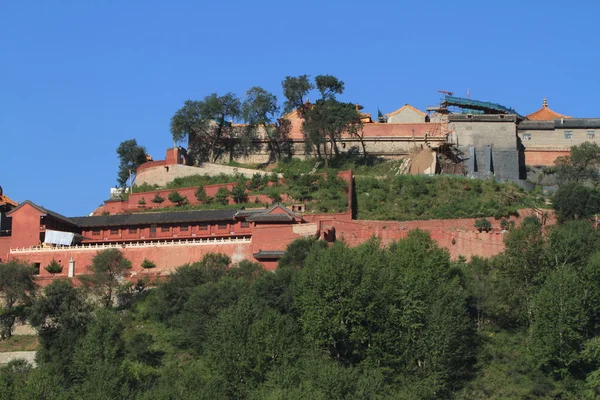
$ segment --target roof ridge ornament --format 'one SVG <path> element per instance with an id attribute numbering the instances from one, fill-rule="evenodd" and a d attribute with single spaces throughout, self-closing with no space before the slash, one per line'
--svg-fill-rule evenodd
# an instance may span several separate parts
<path id="1" fill-rule="evenodd" d="M 543 108 L 547 108 L 548 107 L 548 103 L 546 98 L 543 98 Z"/>

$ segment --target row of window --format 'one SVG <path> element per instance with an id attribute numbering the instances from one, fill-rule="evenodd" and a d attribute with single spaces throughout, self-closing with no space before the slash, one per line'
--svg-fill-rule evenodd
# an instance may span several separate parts
<path id="1" fill-rule="evenodd" d="M 586 140 L 594 140 L 595 138 L 595 131 L 591 130 L 590 130 L 586 132 Z M 573 131 L 564 131 L 564 138 L 567 139 L 572 139 L 573 137 Z M 523 135 L 523 141 L 527 141 L 531 140 L 532 134 L 530 133 L 526 133 L 524 134 Z"/>
<path id="2" fill-rule="evenodd" d="M 186 224 L 179 225 L 180 232 L 185 232 L 189 231 L 192 227 L 192 225 Z M 170 232 L 172 227 L 169 225 L 160 225 L 160 231 L 164 233 L 166 232 Z M 198 230 L 203 231 L 207 231 L 210 225 L 205 223 L 198 224 Z M 129 234 L 138 234 L 138 227 L 129 227 L 122 230 L 127 229 Z M 100 236 L 101 232 L 101 228 L 92 228 L 92 236 Z M 228 225 L 227 223 L 218 223 L 217 226 L 219 230 L 227 229 Z M 110 234 L 115 235 L 119 234 L 119 228 L 110 228 Z M 241 228 L 248 228 L 250 223 L 246 221 L 241 221 Z M 155 233 L 157 230 L 157 225 L 150 225 L 150 233 Z"/>

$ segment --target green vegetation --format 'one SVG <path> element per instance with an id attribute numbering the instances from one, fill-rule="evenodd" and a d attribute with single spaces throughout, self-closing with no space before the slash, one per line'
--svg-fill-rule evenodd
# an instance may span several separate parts
<path id="1" fill-rule="evenodd" d="M 215 195 L 215 198 L 216 202 L 222 205 L 227 205 L 229 200 L 229 195 L 230 197 L 231 193 L 226 187 L 220 187 Z"/>
<path id="2" fill-rule="evenodd" d="M 149 260 L 146 258 L 145 257 L 142 263 L 141 262 L 141 267 L 144 269 L 148 269 L 155 268 L 156 266 L 156 265 L 153 261 Z"/>
<path id="3" fill-rule="evenodd" d="M 9 337 L 4 340 L 0 341 L 0 352 L 6 352 L 29 351 L 36 351 L 39 345 L 38 335 L 14 335 Z"/>
<path id="4" fill-rule="evenodd" d="M 492 180 L 479 180 L 447 175 L 441 176 L 418 176 L 402 175 L 400 176 L 383 178 L 367 177 L 355 178 L 358 207 L 358 218 L 372 220 L 401 220 L 488 217 L 499 218 L 516 214 L 518 209 L 545 205 L 543 198 L 527 192 L 513 184 L 507 183 L 502 184 Z"/>
<path id="5" fill-rule="evenodd" d="M 49 273 L 54 275 L 54 274 L 62 272 L 63 268 L 54 258 L 44 269 Z"/>
<path id="6" fill-rule="evenodd" d="M 169 201 L 179 207 L 188 204 L 188 201 L 187 197 L 183 196 L 178 192 L 174 190 L 169 193 L 168 197 Z"/>
<path id="7" fill-rule="evenodd" d="M 474 226 L 479 232 L 488 232 L 492 229 L 492 225 L 490 221 L 484 218 L 483 218 L 476 220 Z"/>
<path id="8" fill-rule="evenodd" d="M 131 186 L 133 178 L 135 176 L 137 169 L 142 163 L 146 162 L 146 149 L 142 146 L 138 146 L 136 139 L 122 141 L 116 151 L 119 157 L 120 164 L 119 165 L 119 169 L 117 177 L 117 182 L 120 187 L 125 188 L 128 180 Z"/>
<path id="9" fill-rule="evenodd" d="M 32 301 L 24 297 L 14 304 L 30 304 L 29 320 L 39 332 L 38 366 L 35 370 L 22 362 L 0 367 L 0 398 L 251 399 L 405 399 L 514 399 L 596 399 L 600 392 L 600 233 L 587 221 L 577 220 L 544 229 L 538 218 L 529 217 L 505 233 L 505 250 L 494 258 L 451 261 L 447 251 L 439 248 L 427 233 L 418 230 L 384 248 L 374 239 L 354 248 L 339 242 L 329 245 L 317 239 L 301 239 L 290 244 L 275 272 L 265 272 L 260 265 L 245 260 L 234 265 L 225 254 L 208 254 L 199 262 L 183 265 L 149 291 L 141 284 L 129 288 L 119 280 L 131 265 L 115 250 L 102 251 L 94 260 L 92 284 L 77 289 L 67 279 L 57 279 Z M 129 295 L 107 298 L 127 290 Z M 89 287 L 95 296 L 86 296 Z"/>
<path id="10" fill-rule="evenodd" d="M 19 261 L 14 260 L 6 263 L 0 263 L 0 338 L 4 339 L 12 336 L 13 327 L 16 322 L 25 318 L 25 313 L 35 295 L 37 287 L 33 280 L 33 276 L 36 272 L 32 265 Z"/>
<path id="11" fill-rule="evenodd" d="M 161 204 L 165 201 L 164 197 L 163 197 L 158 193 L 156 193 L 154 197 L 151 200 L 151 202 L 157 204 Z"/>
<path id="12" fill-rule="evenodd" d="M 182 177 L 176 178 L 167 184 L 164 188 L 171 189 L 175 189 L 191 187 L 196 187 L 216 184 L 220 184 L 236 182 L 239 179 L 243 179 L 243 175 L 229 175 L 221 173 L 221 174 L 213 176 L 205 175 L 207 174 L 201 175 L 201 174 Z"/>

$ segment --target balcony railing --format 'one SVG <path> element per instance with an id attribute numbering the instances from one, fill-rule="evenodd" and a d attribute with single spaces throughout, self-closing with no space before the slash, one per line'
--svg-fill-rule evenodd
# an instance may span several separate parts
<path id="1" fill-rule="evenodd" d="M 96 251 L 105 249 L 116 248 L 121 249 L 151 247 L 182 246 L 209 245 L 236 243 L 250 243 L 252 237 L 248 236 L 241 236 L 237 237 L 208 238 L 179 240 L 163 240 L 122 243 L 90 244 L 75 245 L 73 246 L 47 247 L 37 246 L 17 248 L 11 248 L 9 253 L 46 252 L 58 252 L 71 251 L 92 250 Z"/>

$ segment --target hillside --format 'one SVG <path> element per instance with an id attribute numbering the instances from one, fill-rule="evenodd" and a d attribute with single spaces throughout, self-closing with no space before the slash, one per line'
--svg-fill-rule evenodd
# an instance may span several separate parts
<path id="1" fill-rule="evenodd" d="M 416 176 L 408 175 L 397 175 L 403 160 L 384 160 L 376 158 L 357 158 L 341 157 L 330 162 L 331 168 L 320 168 L 316 170 L 332 173 L 342 170 L 352 169 L 355 177 L 355 190 L 357 213 L 357 219 L 372 220 L 404 220 L 494 217 L 498 218 L 515 214 L 518 209 L 543 206 L 545 202 L 543 196 L 537 193 L 530 193 L 512 183 L 500 183 L 493 180 L 473 179 L 455 175 Z M 315 167 L 316 159 L 302 161 L 294 159 L 279 164 L 275 171 L 282 173 L 286 176 L 308 173 Z"/>
<path id="2" fill-rule="evenodd" d="M 512 183 L 499 183 L 493 180 L 472 179 L 454 175 L 418 176 L 398 174 L 403 160 L 385 160 L 374 158 L 341 157 L 330 161 L 330 168 L 323 168 L 323 164 L 314 159 L 305 160 L 291 159 L 279 162 L 270 175 L 259 171 L 250 179 L 240 175 L 195 175 L 177 178 L 162 186 L 145 183 L 136 187 L 136 193 L 161 189 L 179 190 L 233 182 L 246 187 L 246 196 L 237 195 L 235 202 L 217 201 L 213 198 L 201 204 L 176 205 L 165 202 L 160 210 L 172 210 L 258 207 L 277 201 L 287 205 L 302 202 L 308 203 L 307 213 L 334 213 L 346 211 L 348 201 L 348 185 L 335 176 L 342 171 L 352 170 L 355 177 L 356 218 L 366 220 L 412 220 L 493 217 L 499 218 L 517 214 L 518 209 L 544 206 L 544 198 L 540 194 L 530 193 Z M 193 203 L 193 194 L 187 198 Z M 277 173 L 283 175 L 284 179 L 280 180 Z M 229 192 L 229 197 L 233 198 L 234 194 Z"/>

